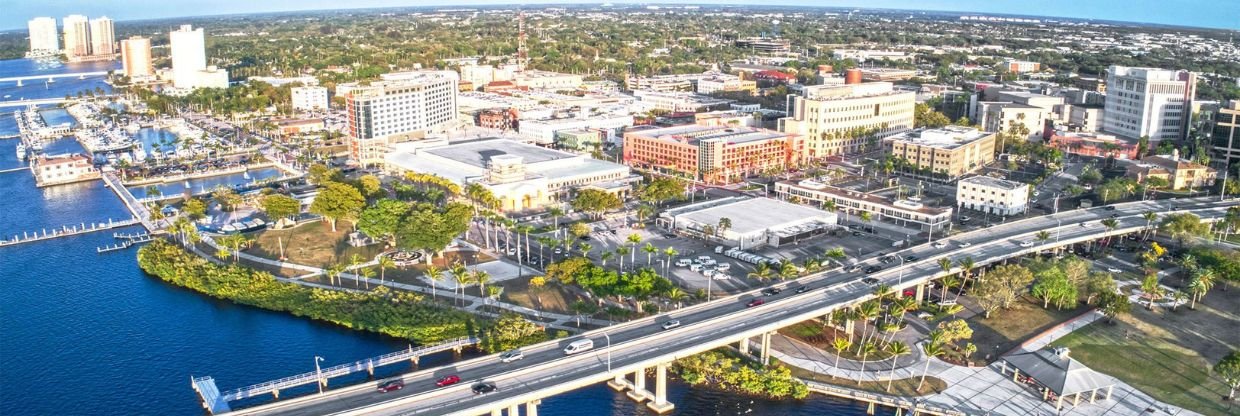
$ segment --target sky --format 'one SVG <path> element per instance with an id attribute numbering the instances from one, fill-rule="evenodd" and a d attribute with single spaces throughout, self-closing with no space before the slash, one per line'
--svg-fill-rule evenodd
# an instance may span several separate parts
<path id="1" fill-rule="evenodd" d="M 909 9 L 996 13 L 1097 19 L 1232 29 L 1240 30 L 1240 0 L 770 0 L 762 3 L 768 5 L 791 5 Z M 500 0 L 350 0 L 346 2 L 334 0 L 48 0 L 4 0 L 6 13 L 0 14 L 0 29 L 25 29 L 27 20 L 34 17 L 49 16 L 59 19 L 71 14 L 82 14 L 92 17 L 105 15 L 118 21 L 192 16 L 326 9 L 415 6 L 458 6 L 496 4 L 519 4 L 523 2 Z M 656 3 L 753 4 L 753 0 L 664 0 Z M 533 4 L 567 3 L 576 4 L 584 1 L 542 0 Z M 613 0 L 612 3 L 635 3 L 631 0 Z M 602 3 L 597 0 L 584 3 Z"/>

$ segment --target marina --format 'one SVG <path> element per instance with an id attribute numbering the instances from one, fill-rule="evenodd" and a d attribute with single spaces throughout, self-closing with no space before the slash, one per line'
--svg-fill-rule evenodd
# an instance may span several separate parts
<path id="1" fill-rule="evenodd" d="M 80 223 L 79 225 L 71 226 L 66 225 L 56 229 L 49 230 L 45 229 L 35 232 L 23 232 L 20 236 L 15 234 L 12 238 L 0 240 L 0 247 L 19 244 L 28 243 L 95 232 L 120 228 L 131 226 L 140 223 L 135 219 L 122 220 L 116 221 L 110 219 L 106 222 L 96 223 Z"/>

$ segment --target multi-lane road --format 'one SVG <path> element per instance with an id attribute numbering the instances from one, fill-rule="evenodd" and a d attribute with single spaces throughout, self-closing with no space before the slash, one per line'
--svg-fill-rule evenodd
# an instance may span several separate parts
<path id="1" fill-rule="evenodd" d="M 338 414 L 399 415 L 482 414 L 494 409 L 531 401 L 613 378 L 617 374 L 633 371 L 701 352 L 821 315 L 830 310 L 870 298 L 873 287 L 862 282 L 862 272 L 847 273 L 837 269 L 778 284 L 786 290 L 776 296 L 762 296 L 757 290 L 563 339 L 523 348 L 524 360 L 504 364 L 494 355 L 403 375 L 405 389 L 390 393 L 376 393 L 374 383 L 346 387 L 323 394 L 292 399 L 229 413 L 237 415 L 321 415 Z M 1192 212 L 1207 219 L 1224 216 L 1226 208 L 1237 203 L 1203 199 L 1185 199 L 1177 201 L 1145 201 L 1085 210 L 1075 210 L 1003 224 L 954 236 L 942 248 L 924 244 L 899 252 L 899 256 L 917 255 L 917 261 L 886 264 L 886 269 L 868 275 L 894 287 L 914 285 L 942 274 L 936 259 L 946 256 L 951 259 L 970 257 L 981 265 L 1056 245 L 1101 238 L 1108 231 L 1099 221 L 1113 216 L 1121 223 L 1116 232 L 1131 232 L 1147 225 L 1141 214 L 1148 212 Z M 582 337 L 594 340 L 594 350 L 566 357 L 561 348 Z M 474 395 L 469 387 L 480 380 L 495 382 L 500 389 L 492 394 Z M 435 387 L 435 379 L 450 374 L 461 376 L 461 384 L 442 388 Z M 663 331 L 661 324 L 672 319 L 682 322 L 682 327 Z M 1036 233 L 1047 230 L 1052 238 L 1043 245 L 1036 242 Z M 746 303 L 757 296 L 766 299 L 765 305 L 747 308 Z M 863 265 L 878 265 L 876 259 L 868 259 Z M 809 290 L 796 294 L 799 286 L 806 286 Z"/>

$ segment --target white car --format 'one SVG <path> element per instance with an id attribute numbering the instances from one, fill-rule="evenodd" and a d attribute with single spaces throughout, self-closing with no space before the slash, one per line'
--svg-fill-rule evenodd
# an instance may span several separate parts
<path id="1" fill-rule="evenodd" d="M 663 323 L 662 325 L 662 329 L 667 330 L 679 327 L 681 324 L 679 320 L 673 320 Z"/>
<path id="2" fill-rule="evenodd" d="M 1019 245 L 1022 247 L 1030 247 L 1034 246 L 1034 243 L 1031 241 L 1024 241 L 1019 243 Z"/>
<path id="3" fill-rule="evenodd" d="M 681 258 L 676 261 L 676 265 L 682 267 L 686 267 L 692 264 L 691 260 L 687 258 Z"/>
<path id="4" fill-rule="evenodd" d="M 1113 273 L 1120 273 L 1123 271 L 1119 269 L 1114 267 L 1111 267 L 1107 269 L 1108 272 Z"/>
<path id="5" fill-rule="evenodd" d="M 500 355 L 501 362 L 508 363 L 519 360 L 522 360 L 524 356 L 522 352 L 518 350 L 511 350 Z"/>
<path id="6" fill-rule="evenodd" d="M 726 271 L 730 269 L 730 263 L 721 263 L 716 266 L 718 271 Z"/>
<path id="7" fill-rule="evenodd" d="M 706 277 L 711 277 L 716 274 L 714 269 L 703 269 L 702 274 Z"/>
<path id="8" fill-rule="evenodd" d="M 708 260 L 711 260 L 711 257 L 706 255 L 702 255 L 697 258 L 699 261 L 704 262 Z"/>
<path id="9" fill-rule="evenodd" d="M 942 248 L 946 247 L 947 244 L 945 242 L 941 241 L 937 241 L 932 244 L 932 247 L 937 248 Z"/>
<path id="10" fill-rule="evenodd" d="M 965 248 L 971 246 L 971 243 L 967 242 L 962 242 L 958 244 L 958 247 L 963 248 Z"/>

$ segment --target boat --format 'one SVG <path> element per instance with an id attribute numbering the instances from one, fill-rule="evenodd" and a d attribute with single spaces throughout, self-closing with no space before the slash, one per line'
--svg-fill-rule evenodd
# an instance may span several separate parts
<path id="1" fill-rule="evenodd" d="M 26 157 L 27 151 L 26 145 L 22 143 L 18 143 L 16 149 L 16 154 L 18 159 L 23 161 Z"/>

